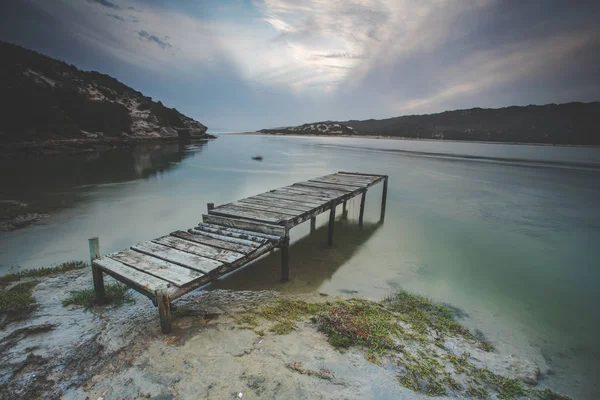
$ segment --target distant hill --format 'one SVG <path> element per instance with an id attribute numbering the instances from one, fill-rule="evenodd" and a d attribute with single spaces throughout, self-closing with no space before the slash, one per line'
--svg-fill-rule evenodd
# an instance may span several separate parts
<path id="1" fill-rule="evenodd" d="M 50 140 L 77 139 L 130 138 L 137 139 L 206 137 L 206 126 L 182 114 L 175 109 L 164 106 L 160 101 L 156 102 L 108 75 L 93 71 L 82 71 L 73 66 L 21 47 L 0 41 L 0 57 L 4 60 L 0 64 L 0 107 L 2 118 L 0 125 L 0 143 L 36 142 Z"/>
<path id="2" fill-rule="evenodd" d="M 564 104 L 517 106 L 495 109 L 474 108 L 466 110 L 458 110 L 426 115 L 411 115 L 379 120 L 371 120 L 329 121 L 302 125 L 295 127 L 259 130 L 259 132 L 271 134 L 361 135 L 389 136 L 409 138 L 480 141 L 585 145 L 600 145 L 600 102 L 586 103 L 575 102 Z"/>

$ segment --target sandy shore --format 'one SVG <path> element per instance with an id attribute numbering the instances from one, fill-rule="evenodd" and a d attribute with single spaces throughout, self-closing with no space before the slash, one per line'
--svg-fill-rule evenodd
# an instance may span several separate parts
<path id="1" fill-rule="evenodd" d="M 370 362 L 365 349 L 355 346 L 341 351 L 333 347 L 314 321 L 306 318 L 297 321 L 295 329 L 282 335 L 272 331 L 272 323 L 264 319 L 250 327 L 239 318 L 268 304 L 284 300 L 331 304 L 336 299 L 323 295 L 286 295 L 273 291 L 250 291 L 214 290 L 194 292 L 178 300 L 173 334 L 165 336 L 160 333 L 156 309 L 146 297 L 135 295 L 132 302 L 119 307 L 107 307 L 90 311 L 61 305 L 70 290 L 91 287 L 91 272 L 87 268 L 41 279 L 33 292 L 39 306 L 29 318 L 19 321 L 1 321 L 0 355 L 0 399 L 62 398 L 67 399 L 172 399 L 225 398 L 382 399 L 424 399 L 429 397 L 399 384 L 399 364 L 392 357 Z M 434 333 L 431 342 L 420 347 L 402 342 L 404 358 L 409 350 L 418 355 L 424 350 L 442 361 L 468 355 L 470 368 L 506 376 L 538 390 L 538 378 L 549 372 L 547 366 L 534 364 L 517 356 L 482 349 L 474 342 L 448 336 L 442 345 L 433 345 Z M 462 390 L 450 391 L 436 398 L 462 398 L 471 377 L 461 382 Z"/>
<path id="2" fill-rule="evenodd" d="M 389 140 L 412 141 L 433 142 L 444 143 L 442 142 L 464 143 L 487 144 L 500 144 L 511 145 L 534 146 L 549 146 L 572 147 L 600 148 L 600 146 L 590 145 L 578 145 L 560 144 L 538 143 L 508 142 L 484 141 L 455 140 L 441 139 L 435 139 L 415 138 L 380 135 L 343 135 L 307 134 L 272 133 L 254 132 L 237 132 L 229 134 L 244 135 L 273 136 L 306 137 L 346 138 L 367 139 L 382 139 Z"/>

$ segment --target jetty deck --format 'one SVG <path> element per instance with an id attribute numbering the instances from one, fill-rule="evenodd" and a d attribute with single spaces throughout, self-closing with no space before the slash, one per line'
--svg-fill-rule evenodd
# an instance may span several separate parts
<path id="1" fill-rule="evenodd" d="M 385 216 L 388 177 L 384 175 L 368 174 L 352 172 L 338 172 L 263 193 L 216 207 L 210 202 L 207 207 L 207 214 L 202 214 L 202 222 L 187 231 L 180 230 L 158 238 L 140 243 L 122 251 L 100 256 L 98 239 L 94 238 L 89 241 L 96 298 L 99 303 L 105 302 L 104 274 L 111 276 L 151 299 L 158 308 L 162 332 L 169 334 L 172 328 L 171 301 L 224 275 L 239 269 L 275 248 L 281 249 L 281 281 L 289 280 L 289 230 L 310 219 L 313 229 L 316 216 L 329 210 L 328 243 L 333 244 L 334 224 L 337 206 L 341 204 L 345 213 L 347 201 L 356 196 L 361 196 L 359 223 L 362 227 L 367 189 L 377 183 L 384 182 L 381 209 L 381 221 Z"/>

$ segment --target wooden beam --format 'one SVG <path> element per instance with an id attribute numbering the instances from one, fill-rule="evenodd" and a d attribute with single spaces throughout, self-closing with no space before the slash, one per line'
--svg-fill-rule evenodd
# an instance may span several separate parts
<path id="1" fill-rule="evenodd" d="M 120 262 L 144 273 L 146 273 L 169 282 L 177 287 L 181 287 L 203 279 L 208 280 L 209 277 L 200 272 L 161 260 L 151 256 L 130 250 L 123 250 L 106 256 Z"/>
<path id="2" fill-rule="evenodd" d="M 316 227 L 316 217 L 312 217 L 310 220 L 310 231 L 311 233 L 315 231 Z"/>
<path id="3" fill-rule="evenodd" d="M 361 200 L 359 217 L 359 227 L 361 228 L 363 227 L 364 209 L 365 209 L 366 195 L 367 192 L 366 191 L 362 193 Z"/>
<path id="4" fill-rule="evenodd" d="M 197 234 L 188 232 L 180 231 L 176 231 L 171 233 L 172 236 L 178 237 L 195 242 L 208 245 L 214 247 L 233 251 L 244 254 L 248 254 L 254 251 L 256 249 L 254 247 L 242 245 L 209 237 L 202 236 Z"/>
<path id="5" fill-rule="evenodd" d="M 347 192 L 351 192 L 362 189 L 354 186 L 348 186 L 337 184 L 324 183 L 318 182 L 306 181 L 304 182 L 300 182 L 293 185 L 294 186 L 302 186 L 311 187 L 336 191 Z"/>
<path id="6" fill-rule="evenodd" d="M 283 240 L 281 247 L 281 282 L 287 282 L 289 279 L 289 236 L 285 236 Z"/>
<path id="7" fill-rule="evenodd" d="M 189 232 L 197 235 L 220 240 L 223 241 L 250 247 L 257 248 L 261 247 L 263 244 L 256 242 L 243 239 L 235 238 L 228 236 L 221 235 L 214 233 L 203 231 L 199 229 L 195 228 L 189 230 Z"/>
<path id="8" fill-rule="evenodd" d="M 271 241 L 276 241 L 281 239 L 281 236 L 276 235 L 272 235 L 260 232 L 252 231 L 236 228 L 230 227 L 226 227 L 227 232 L 230 232 L 232 236 L 234 232 L 235 233 L 239 233 L 240 235 L 270 240 Z M 225 227 L 218 225 L 211 224 L 207 223 L 200 224 L 205 227 L 222 231 Z M 245 237 L 240 236 L 241 239 Z M 238 237 L 237 235 L 233 237 Z"/>
<path id="9" fill-rule="evenodd" d="M 137 270 L 111 258 L 107 257 L 102 257 L 95 260 L 93 263 L 101 268 L 103 272 L 111 276 L 121 282 L 154 300 L 156 289 L 168 283 L 167 281 Z"/>
<path id="10" fill-rule="evenodd" d="M 388 179 L 387 175 L 384 179 L 383 187 L 382 200 L 381 207 L 380 222 L 384 222 L 385 217 L 386 205 L 387 195 L 388 183 Z"/>
<path id="11" fill-rule="evenodd" d="M 220 206 L 210 211 L 209 215 L 217 215 L 242 219 L 249 219 L 257 222 L 272 223 L 278 225 L 283 225 L 286 220 L 292 216 L 286 214 L 282 214 L 261 210 L 253 210 L 226 204 L 228 205 Z"/>
<path id="12" fill-rule="evenodd" d="M 219 225 L 232 227 L 246 230 L 260 232 L 281 237 L 285 235 L 285 227 L 274 225 L 238 219 L 204 214 L 202 217 L 203 222 Z"/>
<path id="13" fill-rule="evenodd" d="M 94 264 L 94 260 L 98 259 L 100 256 L 99 241 L 99 237 L 89 238 L 88 240 L 90 256 L 92 272 L 95 295 L 96 299 L 96 303 L 100 305 L 104 304 L 106 300 L 104 283 L 103 274 L 102 270 Z"/>
<path id="14" fill-rule="evenodd" d="M 370 174 L 353 172 L 339 171 L 338 174 L 349 175 L 365 176 L 372 177 L 384 177 L 388 175 L 374 174 Z"/>
<path id="15" fill-rule="evenodd" d="M 332 247 L 333 241 L 334 226 L 335 220 L 335 213 L 336 207 L 337 206 L 333 205 L 330 210 L 329 220 L 328 235 L 328 245 Z"/>
<path id="16" fill-rule="evenodd" d="M 156 299 L 158 306 L 161 329 L 163 334 L 167 334 L 171 333 L 172 329 L 172 320 L 170 306 L 170 300 L 168 292 L 166 286 L 156 289 Z"/>
<path id="17" fill-rule="evenodd" d="M 310 204 L 305 204 L 300 202 L 288 200 L 268 198 L 261 196 L 254 196 L 249 198 L 243 199 L 238 201 L 238 203 L 243 203 L 265 205 L 267 206 L 275 204 L 279 207 L 283 207 L 287 208 L 291 210 L 304 211 L 308 211 L 315 207 L 314 205 Z"/>
<path id="18" fill-rule="evenodd" d="M 132 250 L 142 253 L 147 254 L 159 259 L 201 272 L 210 275 L 212 279 L 219 271 L 224 264 L 218 261 L 179 250 L 149 241 L 146 241 L 131 247 Z"/>
<path id="19" fill-rule="evenodd" d="M 213 208 L 214 210 L 214 203 L 207 203 L 207 211 L 210 212 Z"/>

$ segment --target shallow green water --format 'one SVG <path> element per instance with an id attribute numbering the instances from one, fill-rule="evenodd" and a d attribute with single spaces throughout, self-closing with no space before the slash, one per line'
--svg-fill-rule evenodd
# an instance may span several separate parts
<path id="1" fill-rule="evenodd" d="M 220 204 L 342 169 L 386 174 L 390 175 L 386 224 L 377 224 L 382 189 L 377 185 L 368 192 L 365 230 L 357 228 L 358 201 L 351 201 L 348 219 L 338 221 L 333 249 L 326 246 L 326 214 L 320 216 L 318 230 L 310 236 L 308 222 L 292 230 L 291 282 L 278 284 L 279 260 L 277 252 L 216 285 L 223 288 L 262 289 L 364 296 L 377 299 L 400 287 L 458 306 L 468 314 L 463 323 L 478 328 L 503 351 L 533 358 L 542 366 L 542 383 L 578 398 L 600 397 L 597 378 L 600 374 L 600 290 L 600 170 L 588 166 L 600 163 L 600 149 L 379 140 L 224 135 L 205 145 L 142 146 L 135 149 L 73 157 L 2 160 L 3 171 L 19 171 L 7 174 L 1 200 L 21 200 L 51 214 L 42 224 L 0 235 L 0 274 L 14 266 L 33 267 L 74 259 L 87 259 L 87 237 L 100 236 L 102 253 L 117 250 L 177 229 L 189 228 L 199 221 L 208 201 Z M 262 154 L 263 162 L 252 161 L 251 156 Z M 495 161 L 489 157 L 521 161 Z M 580 163 L 586 167 L 576 168 L 569 163 Z"/>

